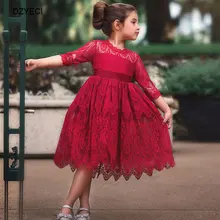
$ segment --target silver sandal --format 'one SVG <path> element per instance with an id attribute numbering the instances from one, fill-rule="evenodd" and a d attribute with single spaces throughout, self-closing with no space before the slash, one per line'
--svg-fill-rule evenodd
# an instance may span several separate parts
<path id="1" fill-rule="evenodd" d="M 73 214 L 65 214 L 61 212 L 58 214 L 57 213 L 57 218 L 55 219 L 60 220 L 73 220 L 74 219 Z M 72 210 L 74 209 L 68 205 L 63 205 L 63 208 L 68 208 Z"/>
<path id="2" fill-rule="evenodd" d="M 79 208 L 76 213 L 75 218 L 74 216 L 74 220 L 90 220 L 90 210 L 86 208 Z M 81 211 L 86 211 L 89 213 L 81 214 L 76 214 L 79 213 Z"/>

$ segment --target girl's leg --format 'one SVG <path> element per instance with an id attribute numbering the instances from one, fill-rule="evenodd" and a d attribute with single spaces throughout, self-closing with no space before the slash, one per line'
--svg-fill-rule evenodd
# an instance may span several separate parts
<path id="1" fill-rule="evenodd" d="M 92 175 L 92 171 L 93 170 L 82 167 L 77 169 L 75 174 L 73 178 L 72 184 L 70 188 L 69 193 L 66 199 L 64 200 L 64 204 L 72 207 L 77 199 L 82 195 L 85 190 L 89 185 L 91 181 Z M 62 208 L 61 212 L 67 214 L 71 213 L 71 210 L 67 208 Z M 82 201 L 86 201 L 84 195 L 84 200 Z"/>
<path id="2" fill-rule="evenodd" d="M 91 185 L 92 179 L 91 179 L 89 184 L 86 188 L 82 194 L 79 198 L 80 202 L 80 208 L 86 208 L 90 210 L 89 200 Z M 88 212 L 86 211 L 80 211 L 79 213 L 81 214 L 86 213 Z"/>

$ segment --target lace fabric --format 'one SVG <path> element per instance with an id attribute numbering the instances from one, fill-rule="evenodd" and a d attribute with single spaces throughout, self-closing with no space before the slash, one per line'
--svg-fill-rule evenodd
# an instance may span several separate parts
<path id="1" fill-rule="evenodd" d="M 69 65 L 91 61 L 95 70 L 101 66 L 105 71 L 109 70 L 109 75 L 115 69 L 115 73 L 113 78 L 105 77 L 102 75 L 93 75 L 83 84 L 74 100 L 67 111 L 61 131 L 56 151 L 54 157 L 54 161 L 57 166 L 61 168 L 69 165 L 73 171 L 77 168 L 84 166 L 93 170 L 93 178 L 98 177 L 102 174 L 105 180 L 108 180 L 112 175 L 116 181 L 122 176 L 127 180 L 133 175 L 138 179 L 145 173 L 150 176 L 153 174 L 153 170 L 161 171 L 164 167 L 169 168 L 175 166 L 170 138 L 167 125 L 162 123 L 164 119 L 152 101 L 160 95 L 159 92 L 151 81 L 139 56 L 135 53 L 126 49 L 122 50 L 114 47 L 110 42 L 104 41 L 92 41 L 75 51 L 61 55 L 64 64 Z M 126 74 L 135 78 L 140 86 L 144 89 L 144 93 L 136 84 L 117 79 L 117 75 Z M 75 53 L 75 59 L 70 58 Z M 110 61 L 115 61 L 114 66 Z M 95 72 L 101 72 L 101 69 Z"/>
<path id="2" fill-rule="evenodd" d="M 96 52 L 96 41 L 90 41 L 78 49 L 74 51 L 69 52 L 60 55 L 64 66 L 70 66 L 74 64 L 77 65 L 81 63 L 92 61 L 94 56 Z"/>
<path id="3" fill-rule="evenodd" d="M 148 72 L 147 72 L 142 60 L 141 59 L 138 55 L 137 58 L 135 72 L 135 76 L 134 77 L 135 79 L 144 91 L 149 98 L 153 101 L 158 98 L 161 94 L 158 89 L 157 89 L 152 81 L 149 76 Z"/>

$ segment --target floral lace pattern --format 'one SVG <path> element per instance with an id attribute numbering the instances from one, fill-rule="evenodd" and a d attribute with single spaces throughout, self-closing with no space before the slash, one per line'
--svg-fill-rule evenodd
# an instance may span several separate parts
<path id="1" fill-rule="evenodd" d="M 110 45 L 110 42 L 102 41 L 92 41 L 77 51 L 61 55 L 65 65 L 70 65 L 89 61 L 96 65 L 96 55 L 104 62 L 105 68 L 112 68 L 112 64 L 108 62 L 107 58 L 112 59 L 124 59 L 124 62 L 115 63 L 115 73 L 120 69 L 120 72 L 129 65 L 130 75 L 134 74 L 135 78 L 142 88 L 144 92 L 134 83 L 117 80 L 97 75 L 88 78 L 79 91 L 77 95 L 67 111 L 61 131 L 56 151 L 54 157 L 54 161 L 57 166 L 61 168 L 69 165 L 73 171 L 79 167 L 84 166 L 93 170 L 93 178 L 98 177 L 102 174 L 106 181 L 113 176 L 116 181 L 122 176 L 127 180 L 133 175 L 138 179 L 145 173 L 151 177 L 155 169 L 160 171 L 164 168 L 169 168 L 175 166 L 170 138 L 167 125 L 162 123 L 164 119 L 152 101 L 153 99 L 157 98 L 160 94 L 150 79 L 139 56 L 135 53 L 126 49 L 122 50 Z M 70 58 L 72 53 L 76 54 L 76 59 Z"/>
<path id="2" fill-rule="evenodd" d="M 99 41 L 97 42 L 96 51 L 99 53 L 109 54 L 120 57 L 124 59 L 126 59 L 133 63 L 135 62 L 136 57 L 136 53 L 132 51 L 125 49 L 119 49 L 112 45 L 109 41 L 110 40 L 105 40 L 107 41 Z"/>
<path id="3" fill-rule="evenodd" d="M 74 52 L 69 52 L 60 55 L 63 63 L 63 65 L 68 66 L 72 66 L 70 65 L 77 64 L 75 65 L 85 62 L 93 61 L 92 60 L 95 54 L 96 50 L 96 41 L 90 41 L 84 45 L 77 50 L 73 51 Z"/>
<path id="4" fill-rule="evenodd" d="M 158 98 L 161 94 L 157 88 L 156 88 L 154 84 L 151 80 L 140 57 L 138 56 L 137 55 L 136 67 L 135 71 L 134 76 L 135 79 L 138 83 L 143 89 L 146 94 L 152 101 Z"/>

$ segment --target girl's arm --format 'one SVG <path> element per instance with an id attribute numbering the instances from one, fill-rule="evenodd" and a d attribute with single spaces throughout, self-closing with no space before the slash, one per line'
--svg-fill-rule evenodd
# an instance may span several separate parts
<path id="1" fill-rule="evenodd" d="M 170 128 L 172 124 L 172 112 L 170 108 L 161 95 L 160 91 L 159 91 L 151 80 L 140 57 L 139 58 L 139 54 L 135 65 L 135 73 L 134 75 L 135 79 L 144 91 L 149 98 L 164 114 L 164 120 L 163 122 L 168 124 L 169 129 Z"/>
<path id="2" fill-rule="evenodd" d="M 134 77 L 135 79 L 143 90 L 144 90 L 145 93 L 149 98 L 152 102 L 156 102 L 154 101 L 159 98 L 161 95 L 160 91 L 158 90 L 150 78 L 148 73 L 139 55 L 137 55 L 137 58 L 135 64 L 135 68 Z M 161 102 L 160 100 L 162 99 L 159 99 L 159 106 Z M 164 111 L 164 107 L 162 107 L 163 109 Z"/>
<path id="3" fill-rule="evenodd" d="M 172 127 L 172 112 L 170 108 L 163 98 L 161 97 L 163 96 L 159 96 L 158 98 L 154 100 L 155 105 L 162 111 L 164 112 L 164 116 L 163 123 L 166 123 L 169 129 Z"/>
<path id="4" fill-rule="evenodd" d="M 165 112 L 170 111 L 170 108 L 162 97 L 160 92 L 156 87 L 150 78 L 148 73 L 139 55 L 137 55 L 137 59 L 135 65 L 135 72 L 134 77 L 135 79 L 144 91 L 149 98 L 161 111 Z"/>
<path id="5" fill-rule="evenodd" d="M 153 101 L 158 108 L 163 112 L 165 112 L 163 113 L 167 112 L 171 111 L 170 107 L 168 105 L 165 101 L 162 96 L 159 96 L 158 98 Z"/>
<path id="6" fill-rule="evenodd" d="M 56 56 L 52 56 L 44 58 L 37 59 L 36 62 L 37 68 L 50 68 L 63 66 L 63 63 L 60 55 L 54 55 Z"/>
<path id="7" fill-rule="evenodd" d="M 28 72 L 33 70 L 37 68 L 52 68 L 56 67 L 65 66 L 77 65 L 80 63 L 92 61 L 96 51 L 96 42 L 97 41 L 93 40 L 87 43 L 81 47 L 74 51 L 69 52 L 62 54 L 48 57 L 44 58 L 34 59 L 29 59 L 25 61 L 26 65 L 26 71 Z"/>
<path id="8" fill-rule="evenodd" d="M 35 69 L 42 68 L 50 68 L 59 67 L 63 65 L 63 63 L 62 59 L 60 55 L 54 55 L 56 56 L 45 57 L 47 58 L 31 59 L 27 59 L 25 62 L 25 71 L 28 72 L 29 72 Z M 18 71 L 20 71 L 20 65 L 18 65 Z"/>

